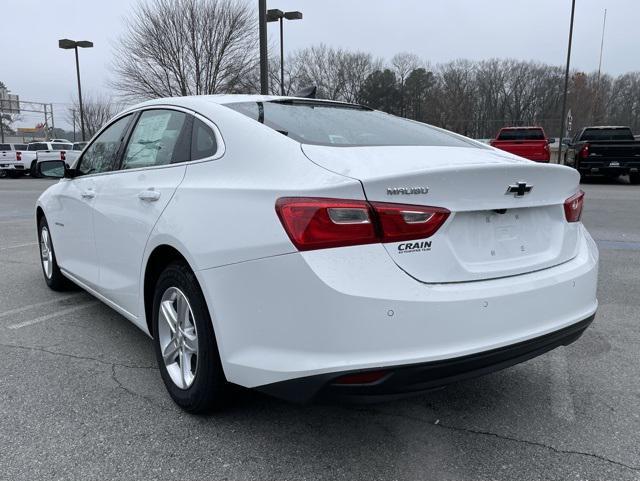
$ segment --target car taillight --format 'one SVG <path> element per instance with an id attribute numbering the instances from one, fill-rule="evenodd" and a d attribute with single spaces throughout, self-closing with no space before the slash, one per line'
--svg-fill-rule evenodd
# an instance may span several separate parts
<path id="1" fill-rule="evenodd" d="M 64 151 L 62 151 L 60 152 L 61 156 L 61 160 L 64 161 L 66 160 L 66 152 Z"/>
<path id="2" fill-rule="evenodd" d="M 584 159 L 588 157 L 589 155 L 589 144 L 585 144 L 581 149 L 579 152 L 579 156 Z"/>
<path id="3" fill-rule="evenodd" d="M 450 212 L 446 209 L 435 207 L 408 205 L 390 203 L 370 202 L 374 210 L 380 223 L 381 229 L 382 242 L 398 242 L 407 240 L 428 238 L 436 232 L 449 216 Z"/>
<path id="4" fill-rule="evenodd" d="M 363 201 L 317 198 L 279 198 L 276 203 L 276 211 L 286 231 L 294 245 L 300 250 L 306 250 L 367 244 L 379 242 L 397 242 L 406 240 L 427 238 L 434 234 L 451 213 L 443 208 Z"/>
<path id="5" fill-rule="evenodd" d="M 20 151 L 16 151 L 16 159 L 17 161 L 21 161 L 21 153 Z"/>
<path id="6" fill-rule="evenodd" d="M 578 222 L 580 219 L 584 201 L 584 193 L 581 189 L 580 191 L 571 197 L 567 199 L 564 203 L 564 208 L 566 220 L 569 222 Z"/>

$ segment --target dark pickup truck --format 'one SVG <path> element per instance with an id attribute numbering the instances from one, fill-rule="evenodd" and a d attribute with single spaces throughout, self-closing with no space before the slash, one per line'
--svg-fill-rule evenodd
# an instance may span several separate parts
<path id="1" fill-rule="evenodd" d="M 569 144 L 564 158 L 566 164 L 575 168 L 583 175 L 603 175 L 611 177 L 628 174 L 632 184 L 640 184 L 640 141 L 634 139 L 634 135 L 629 127 L 596 126 L 583 128 L 573 139 Z"/>

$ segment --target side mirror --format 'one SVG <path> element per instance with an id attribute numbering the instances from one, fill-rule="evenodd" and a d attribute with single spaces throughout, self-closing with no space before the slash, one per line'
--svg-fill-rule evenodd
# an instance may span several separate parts
<path id="1" fill-rule="evenodd" d="M 548 140 L 548 144 L 552 144 L 555 143 L 556 139 L 554 138 L 549 138 Z"/>
<path id="2" fill-rule="evenodd" d="M 36 170 L 37 176 L 41 177 L 50 178 L 57 178 L 57 179 L 65 177 L 67 168 L 65 162 L 61 160 L 52 160 L 50 161 L 44 161 L 37 163 Z"/>

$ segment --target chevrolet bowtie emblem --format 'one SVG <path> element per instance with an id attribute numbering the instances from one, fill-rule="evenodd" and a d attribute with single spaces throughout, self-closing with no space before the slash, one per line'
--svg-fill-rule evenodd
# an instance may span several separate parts
<path id="1" fill-rule="evenodd" d="M 509 185 L 505 194 L 507 195 L 512 194 L 516 197 L 521 197 L 528 193 L 533 189 L 533 185 L 529 185 L 525 182 L 517 182 L 517 184 Z"/>

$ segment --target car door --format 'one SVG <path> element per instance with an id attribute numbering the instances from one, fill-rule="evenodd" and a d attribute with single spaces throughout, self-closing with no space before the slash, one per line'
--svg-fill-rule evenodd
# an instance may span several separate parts
<path id="1" fill-rule="evenodd" d="M 95 203 L 94 229 L 100 267 L 99 282 L 99 291 L 122 309 L 134 317 L 138 316 L 138 289 L 142 258 L 150 233 L 184 177 L 190 152 L 192 117 L 185 112 L 163 108 L 145 110 L 141 112 L 124 149 L 119 169 L 99 181 L 103 184 L 98 187 L 99 193 Z"/>
<path id="2" fill-rule="evenodd" d="M 98 180 L 106 175 L 114 168 L 125 136 L 133 116 L 128 114 L 109 125 L 92 143 L 81 158 L 74 178 L 61 180 L 57 202 L 47 214 L 52 221 L 50 226 L 59 266 L 90 287 L 96 287 L 99 273 L 98 262 L 94 237 L 93 210 L 98 192 Z"/>

